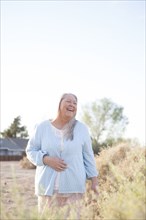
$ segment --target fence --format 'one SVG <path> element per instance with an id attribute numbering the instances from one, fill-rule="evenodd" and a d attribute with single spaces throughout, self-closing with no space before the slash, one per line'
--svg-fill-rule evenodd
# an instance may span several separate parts
<path id="1" fill-rule="evenodd" d="M 10 155 L 12 156 L 8 155 L 0 155 L 0 161 L 18 161 L 22 159 L 23 157 L 23 155 L 19 156 L 21 155 Z"/>

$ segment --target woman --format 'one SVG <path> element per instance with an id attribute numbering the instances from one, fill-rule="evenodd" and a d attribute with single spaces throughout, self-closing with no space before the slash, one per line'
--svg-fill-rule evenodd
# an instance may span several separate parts
<path id="1" fill-rule="evenodd" d="M 91 179 L 91 189 L 95 192 L 97 192 L 97 181 L 98 171 L 97 173 L 91 142 L 90 136 L 87 128 L 84 124 L 75 119 L 76 114 L 77 110 L 77 98 L 74 94 L 68 93 L 64 93 L 61 98 L 59 104 L 57 117 L 51 121 L 47 120 L 39 124 L 36 128 L 33 135 L 29 141 L 26 149 L 26 153 L 28 158 L 32 163 L 36 165 L 35 188 L 35 193 L 38 197 L 38 203 L 39 211 L 42 211 L 44 205 L 47 201 L 48 206 L 51 206 L 53 200 L 55 201 L 55 205 L 60 206 L 59 207 L 82 198 L 85 191 L 86 185 L 86 179 Z"/>

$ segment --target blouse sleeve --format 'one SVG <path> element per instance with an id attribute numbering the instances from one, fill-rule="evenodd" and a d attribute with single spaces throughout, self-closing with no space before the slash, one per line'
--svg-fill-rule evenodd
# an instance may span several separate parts
<path id="1" fill-rule="evenodd" d="M 42 134 L 41 136 L 42 131 L 40 126 L 36 126 L 32 135 L 28 142 L 26 149 L 26 154 L 28 159 L 36 166 L 42 166 L 44 165 L 43 160 L 44 155 L 47 155 L 47 152 L 43 151 L 42 152 L 41 143 L 41 138 Z"/>
<path id="2" fill-rule="evenodd" d="M 83 153 L 83 157 L 84 163 L 86 174 L 87 179 L 91 179 L 89 178 L 94 177 L 98 176 L 98 172 L 96 168 L 96 164 L 94 155 L 91 142 L 91 140 L 87 127 L 85 130 L 84 138 Z"/>

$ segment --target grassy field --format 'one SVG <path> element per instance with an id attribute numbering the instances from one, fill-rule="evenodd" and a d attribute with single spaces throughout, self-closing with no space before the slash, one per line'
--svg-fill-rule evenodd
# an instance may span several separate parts
<path id="1" fill-rule="evenodd" d="M 3 161 L 5 162 L 0 162 L 0 168 L 1 188 L 1 220 L 9 219 L 11 220 L 11 218 L 15 219 L 15 214 L 17 218 L 20 208 L 22 211 L 22 206 L 26 206 L 28 210 L 24 210 L 28 212 L 33 208 L 37 206 L 37 199 L 35 195 L 34 194 L 34 180 L 35 170 L 33 169 L 22 169 L 20 165 L 20 162 L 16 161 L 7 161 L 9 162 Z"/>
<path id="2" fill-rule="evenodd" d="M 137 147 L 132 147 L 128 144 L 120 144 L 120 145 L 107 149 L 103 150 L 100 155 L 96 157 L 96 164 L 99 171 L 99 194 L 98 198 L 92 193 L 88 191 L 88 187 L 89 183 L 87 183 L 87 193 L 86 194 L 80 210 L 81 219 L 92 220 L 146 220 L 146 159 L 146 152 L 145 148 Z M 25 169 L 20 166 L 20 162 L 1 162 L 0 176 L 1 180 L 1 220 L 32 220 L 39 219 L 43 220 L 54 219 L 64 219 L 61 209 L 49 212 L 46 212 L 44 216 L 38 216 L 37 211 L 37 199 L 34 193 L 34 181 L 35 169 Z M 66 219 L 75 219 L 75 215 L 73 205 L 71 215 Z"/>

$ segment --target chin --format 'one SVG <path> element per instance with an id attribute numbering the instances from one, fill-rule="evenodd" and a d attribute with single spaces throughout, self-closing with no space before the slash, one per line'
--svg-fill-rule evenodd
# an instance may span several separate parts
<path id="1" fill-rule="evenodd" d="M 76 116 L 73 114 L 67 114 L 66 116 L 69 120 L 73 118 L 74 117 Z"/>

